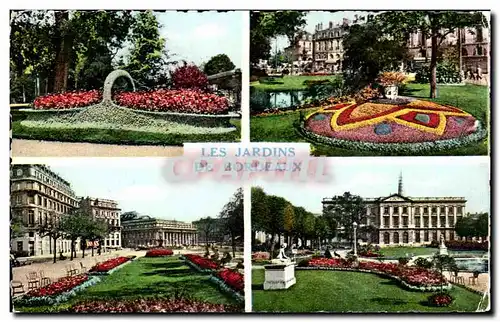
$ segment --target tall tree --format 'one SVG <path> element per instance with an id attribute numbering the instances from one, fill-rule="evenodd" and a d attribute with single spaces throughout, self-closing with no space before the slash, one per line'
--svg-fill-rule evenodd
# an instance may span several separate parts
<path id="1" fill-rule="evenodd" d="M 213 236 L 217 227 L 217 223 L 215 219 L 209 216 L 205 218 L 202 218 L 195 223 L 199 232 L 201 232 L 203 237 L 204 237 L 206 244 L 207 245 L 208 245 L 210 240 Z"/>
<path id="2" fill-rule="evenodd" d="M 266 194 L 261 187 L 251 187 L 251 218 L 252 240 L 252 247 L 255 243 L 255 235 L 257 231 L 266 231 L 266 222 L 268 218 L 270 213 Z"/>
<path id="3" fill-rule="evenodd" d="M 228 71 L 235 69 L 235 66 L 229 57 L 225 54 L 218 54 L 218 55 L 211 57 L 209 61 L 203 65 L 203 70 L 206 75 L 212 75 Z"/>
<path id="4" fill-rule="evenodd" d="M 457 29 L 469 27 L 484 26 L 488 25 L 486 18 L 481 12 L 451 11 L 387 11 L 376 16 L 377 20 L 381 21 L 384 27 L 384 32 L 394 37 L 399 37 L 402 35 L 409 36 L 411 33 L 420 32 L 424 35 L 426 39 L 431 38 L 430 78 L 430 98 L 436 98 L 436 75 L 438 52 L 439 47 L 448 35 L 455 33 Z"/>
<path id="5" fill-rule="evenodd" d="M 470 216 L 463 216 L 457 220 L 454 227 L 455 227 L 455 232 L 456 232 L 458 236 L 462 237 L 471 238 L 475 236 L 476 236 L 476 229 L 475 220 Z"/>
<path id="6" fill-rule="evenodd" d="M 365 221 L 366 217 L 366 209 L 363 200 L 360 196 L 354 195 L 346 191 L 343 195 L 335 196 L 332 199 L 332 203 L 326 206 L 323 211 L 323 216 L 326 220 L 330 220 L 336 223 L 338 228 L 342 229 L 346 238 L 351 241 L 353 240 L 353 224 L 355 221 L 358 225 Z"/>
<path id="7" fill-rule="evenodd" d="M 62 215 L 58 214 L 53 211 L 51 211 L 41 223 L 38 223 L 38 231 L 41 237 L 48 237 L 52 240 L 53 254 L 53 263 L 56 263 L 57 259 L 57 240 L 64 236 L 64 232 L 61 226 L 61 219 Z"/>
<path id="8" fill-rule="evenodd" d="M 70 260 L 77 256 L 76 255 L 75 243 L 79 238 L 83 238 L 86 234 L 90 227 L 91 217 L 87 215 L 82 213 L 79 208 L 77 208 L 70 212 L 70 214 L 62 218 L 60 223 L 60 227 L 64 237 L 70 241 L 70 245 L 71 251 Z"/>
<path id="9" fill-rule="evenodd" d="M 283 211 L 284 213 L 283 217 L 284 227 L 283 227 L 286 234 L 286 237 L 287 243 L 290 243 L 290 239 L 294 240 L 293 239 L 293 234 L 295 227 L 295 216 L 293 204 L 287 203 Z"/>
<path id="10" fill-rule="evenodd" d="M 489 221 L 489 214 L 487 213 L 482 213 L 477 216 L 477 218 L 475 222 L 475 226 L 476 236 L 485 239 L 489 236 L 489 230 L 490 226 Z"/>
<path id="11" fill-rule="evenodd" d="M 231 243 L 232 247 L 233 257 L 235 257 L 236 247 L 236 239 L 243 241 L 244 231 L 244 217 L 243 194 L 243 188 L 238 188 L 234 195 L 233 195 L 231 199 L 223 208 L 219 216 L 223 223 L 223 227 L 225 232 L 230 235 Z"/>
<path id="12" fill-rule="evenodd" d="M 288 202 L 285 198 L 281 197 L 270 195 L 267 202 L 269 206 L 269 216 L 266 222 L 266 232 L 271 235 L 271 247 L 270 251 L 272 256 L 274 256 L 275 243 L 275 239 L 277 236 L 279 240 L 283 231 L 284 223 L 284 210 Z"/>

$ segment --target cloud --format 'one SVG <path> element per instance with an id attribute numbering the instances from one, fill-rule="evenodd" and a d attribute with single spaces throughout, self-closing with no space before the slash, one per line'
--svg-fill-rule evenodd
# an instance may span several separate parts
<path id="1" fill-rule="evenodd" d="M 227 30 L 223 27 L 216 23 L 206 23 L 208 24 L 203 24 L 196 27 L 193 31 L 193 36 L 197 38 L 221 38 L 225 36 L 227 32 Z"/>

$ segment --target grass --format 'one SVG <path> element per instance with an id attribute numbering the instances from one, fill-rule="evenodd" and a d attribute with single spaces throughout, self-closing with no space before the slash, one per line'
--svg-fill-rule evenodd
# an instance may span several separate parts
<path id="1" fill-rule="evenodd" d="M 250 120 L 250 136 L 252 142 L 309 142 L 297 132 L 295 124 L 299 119 L 301 111 L 305 115 L 315 110 L 315 109 L 306 109 L 299 111 L 289 111 L 267 116 L 252 116 Z M 438 86 L 438 90 L 439 98 L 430 100 L 440 103 L 453 105 L 460 108 L 487 124 L 489 105 L 489 90 L 487 86 L 469 85 L 463 86 Z M 409 153 L 386 153 L 374 151 L 361 151 L 351 150 L 320 144 L 315 142 L 311 144 L 314 149 L 313 155 L 320 156 L 385 156 L 412 155 Z M 488 155 L 488 141 L 486 139 L 480 142 L 454 149 L 431 152 L 425 154 L 430 156 L 435 155 Z M 409 96 L 428 100 L 429 85 L 423 84 L 408 84 L 401 95 Z"/>
<path id="2" fill-rule="evenodd" d="M 71 142 L 83 142 L 105 144 L 136 145 L 178 146 L 182 146 L 186 142 L 239 142 L 241 130 L 240 120 L 231 120 L 231 124 L 236 125 L 236 130 L 228 133 L 207 135 L 205 134 L 174 134 L 156 133 L 125 130 L 103 129 L 62 129 L 40 128 L 27 127 L 22 125 L 20 120 L 16 120 L 12 122 L 12 134 L 13 138 L 22 139 L 37 140 Z"/>
<path id="3" fill-rule="evenodd" d="M 424 247 L 385 247 L 381 248 L 381 252 L 384 256 L 389 257 L 403 257 L 407 254 L 413 254 L 414 256 L 431 255 L 435 254 L 438 250 L 438 248 Z M 458 251 L 448 250 L 449 255 L 458 254 L 482 255 L 486 252 L 480 251 Z"/>
<path id="4" fill-rule="evenodd" d="M 67 302 L 55 307 L 45 307 L 15 308 L 23 312 L 56 312 L 83 300 L 122 300 L 157 297 L 169 298 L 177 295 L 188 296 L 196 300 L 214 303 L 238 305 L 229 295 L 221 293 L 215 285 L 208 281 L 209 275 L 196 272 L 176 257 L 166 258 L 141 258 L 127 265 L 110 275 L 103 278 L 101 282 L 84 290 L 83 292 L 72 298 Z"/>
<path id="5" fill-rule="evenodd" d="M 255 89 L 267 91 L 285 91 L 304 90 L 308 87 L 302 83 L 306 80 L 333 80 L 339 77 L 331 75 L 327 76 L 324 76 L 285 76 L 281 79 L 277 78 L 277 82 L 284 82 L 281 84 L 277 83 L 273 83 L 267 84 L 258 82 L 258 81 L 250 83 L 250 86 L 255 88 Z"/>
<path id="6" fill-rule="evenodd" d="M 396 281 L 368 273 L 332 271 L 296 271 L 295 275 L 297 280 L 296 284 L 286 290 L 263 291 L 262 286 L 264 279 L 264 270 L 252 270 L 252 297 L 253 311 L 260 312 L 295 312 L 302 313 L 323 311 L 332 312 L 436 312 L 434 313 L 459 311 L 466 312 L 474 312 L 482 296 L 459 287 L 455 287 L 450 291 L 455 300 L 450 307 L 431 307 L 426 304 L 427 297 L 433 293 L 425 292 L 410 292 L 400 287 Z"/>

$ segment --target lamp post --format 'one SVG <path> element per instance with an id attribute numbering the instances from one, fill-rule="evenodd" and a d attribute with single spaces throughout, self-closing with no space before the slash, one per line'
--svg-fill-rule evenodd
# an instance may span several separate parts
<path id="1" fill-rule="evenodd" d="M 357 243 L 356 234 L 357 224 L 355 221 L 353 224 L 354 243 L 354 256 L 357 256 Z"/>

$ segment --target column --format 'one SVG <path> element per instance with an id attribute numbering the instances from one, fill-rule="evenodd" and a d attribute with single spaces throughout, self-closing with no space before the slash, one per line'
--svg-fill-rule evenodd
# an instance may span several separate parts
<path id="1" fill-rule="evenodd" d="M 447 228 L 451 227 L 449 225 L 448 212 L 449 214 L 449 207 L 447 206 L 445 206 L 445 224 L 446 228 Z"/>
<path id="2" fill-rule="evenodd" d="M 399 228 L 403 227 L 402 222 L 402 207 L 400 206 L 398 206 L 398 226 Z"/>
<path id="3" fill-rule="evenodd" d="M 423 207 L 419 207 L 419 212 L 420 222 L 420 226 L 418 227 L 424 227 L 423 212 Z"/>
<path id="4" fill-rule="evenodd" d="M 391 232 L 393 231 L 389 232 L 389 244 L 393 244 L 393 232 Z"/>
<path id="5" fill-rule="evenodd" d="M 436 210 L 437 212 L 437 226 L 440 230 L 441 227 L 440 222 L 440 209 L 441 209 L 439 205 Z M 439 233 L 438 236 L 439 238 Z"/>
<path id="6" fill-rule="evenodd" d="M 391 207 L 393 206 L 389 207 L 389 228 L 393 228 L 393 217 L 392 219 L 393 213 L 393 207 Z"/>
<path id="7" fill-rule="evenodd" d="M 457 219 L 457 206 L 453 206 L 454 220 L 454 226 L 455 226 Z"/>
<path id="8" fill-rule="evenodd" d="M 383 206 L 380 206 L 379 209 L 379 221 L 380 219 L 379 227 L 384 227 L 383 212 Z"/>
<path id="9" fill-rule="evenodd" d="M 426 207 L 428 208 L 428 228 L 431 228 L 432 224 L 432 214 L 431 212 L 432 210 L 430 206 Z"/>
<path id="10" fill-rule="evenodd" d="M 384 235 L 383 231 L 379 231 L 379 244 L 383 245 L 384 243 Z"/>
<path id="11" fill-rule="evenodd" d="M 366 220 L 368 226 L 370 223 L 370 209 L 367 205 L 366 212 L 367 219 Z"/>

